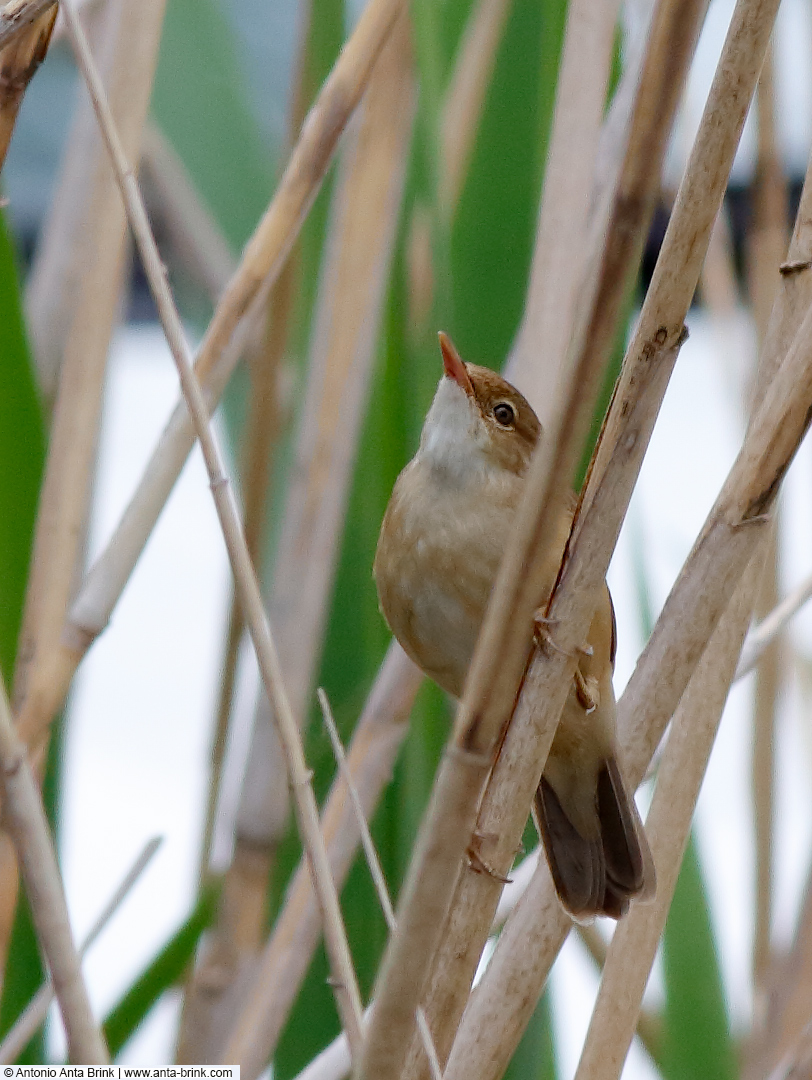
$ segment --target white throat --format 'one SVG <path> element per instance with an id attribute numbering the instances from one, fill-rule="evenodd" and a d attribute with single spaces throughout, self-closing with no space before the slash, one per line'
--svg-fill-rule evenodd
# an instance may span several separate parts
<path id="1" fill-rule="evenodd" d="M 422 431 L 418 458 L 438 473 L 457 483 L 461 483 L 482 473 L 488 466 L 486 448 L 488 435 L 483 421 L 476 407 L 462 388 L 452 379 L 446 376 L 441 379 Z"/>

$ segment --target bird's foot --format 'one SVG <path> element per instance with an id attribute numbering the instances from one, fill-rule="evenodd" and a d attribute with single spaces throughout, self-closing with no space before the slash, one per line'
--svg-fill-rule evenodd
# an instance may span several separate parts
<path id="1" fill-rule="evenodd" d="M 598 680 L 593 676 L 584 676 L 580 670 L 576 668 L 574 674 L 574 679 L 577 699 L 587 713 L 591 713 L 597 707 L 600 702 L 600 694 Z"/>
<path id="2" fill-rule="evenodd" d="M 474 832 L 466 853 L 469 868 L 477 873 L 484 874 L 503 884 L 509 884 L 511 879 L 500 874 L 482 857 L 481 850 L 482 843 L 489 838 L 480 833 Z"/>

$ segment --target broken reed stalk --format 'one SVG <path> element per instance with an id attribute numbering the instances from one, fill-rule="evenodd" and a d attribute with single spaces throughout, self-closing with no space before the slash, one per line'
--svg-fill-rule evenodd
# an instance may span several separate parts
<path id="1" fill-rule="evenodd" d="M 22 99 L 28 84 L 46 55 L 57 13 L 55 6 L 33 21 L 18 38 L 0 49 L 0 171 L 4 163 Z"/>
<path id="2" fill-rule="evenodd" d="M 356 451 L 361 433 L 395 239 L 413 117 L 413 80 L 408 20 L 401 17 L 387 42 L 359 115 L 346 143 L 333 202 L 329 239 L 321 277 L 304 399 L 299 418 L 270 594 L 269 606 L 293 714 L 306 718 L 328 611 Z M 246 853 L 266 871 L 257 880 L 267 888 L 272 861 L 288 827 L 289 805 L 284 779 L 284 763 L 266 698 L 259 698 L 236 819 L 234 856 L 226 880 L 244 939 L 258 943 L 265 932 L 263 904 L 249 904 L 249 890 L 236 881 Z M 222 1001 L 222 1013 L 231 1008 L 230 980 L 220 977 L 218 996 L 205 989 L 201 1003 Z M 212 961 L 223 970 L 216 954 L 221 940 L 214 939 Z M 231 1030 L 236 1017 L 223 1016 L 223 1028 Z M 202 987 L 210 983 L 203 963 L 200 978 Z M 242 961 L 250 964 L 250 947 L 242 949 Z M 238 964 L 232 964 L 234 982 L 239 977 Z"/>
<path id="3" fill-rule="evenodd" d="M 548 429 L 557 386 L 566 359 L 578 295 L 587 265 L 586 236 L 595 180 L 599 135 L 604 115 L 620 0 L 596 3 L 592 0 L 575 0 L 569 5 L 543 189 L 524 313 L 507 365 L 506 376 L 527 394 L 539 417 L 544 432 Z M 540 356 L 539 342 L 545 342 Z"/>
<path id="4" fill-rule="evenodd" d="M 0 11 L 0 49 L 5 48 L 21 35 L 25 33 L 32 24 L 56 7 L 58 0 L 9 0 Z"/>
<path id="5" fill-rule="evenodd" d="M 812 358 L 803 356 L 812 324 L 799 328 L 789 355 L 776 373 L 780 350 L 805 307 L 797 291 L 782 289 L 775 307 L 762 366 L 772 373 L 768 396 L 763 397 L 736 461 L 669 598 L 618 707 L 621 764 L 632 788 L 639 783 L 716 624 L 759 543 L 779 482 L 805 431 L 804 394 L 812 403 Z M 451 1080 L 473 1075 L 474 1062 L 490 1080 L 500 1076 L 536 1003 L 550 967 L 569 929 L 569 920 L 557 903 L 547 869 L 541 866 L 503 933 L 486 972 L 469 1005 L 445 1075 Z M 812 231 L 800 213 L 792 251 L 800 258 L 812 249 Z"/>
<path id="6" fill-rule="evenodd" d="M 339 1013 L 354 1054 L 358 1054 L 361 1038 L 361 1010 L 360 999 L 336 892 L 330 873 L 318 819 L 318 811 L 297 725 L 289 705 L 279 666 L 278 655 L 262 604 L 259 587 L 242 535 L 237 507 L 226 474 L 221 453 L 210 424 L 206 404 L 192 365 L 192 359 L 134 175 L 123 152 L 113 118 L 83 32 L 69 0 L 63 3 L 69 33 L 79 66 L 88 87 L 158 310 L 179 374 L 181 386 L 197 432 L 209 476 L 214 500 L 265 688 L 274 705 L 303 843 L 307 850 L 324 921 L 325 937 L 333 975 L 338 982 L 334 988 Z"/>
<path id="7" fill-rule="evenodd" d="M 66 1032 L 70 1061 L 75 1064 L 104 1066 L 109 1063 L 109 1056 L 99 1028 L 94 1019 L 81 970 L 81 962 L 73 941 L 65 897 L 52 840 L 37 783 L 28 760 L 27 750 L 15 731 L 5 687 L 0 676 L 0 779 L 4 800 L 4 822 L 14 844 L 25 884 L 35 930 L 47 962 Z"/>
<path id="8" fill-rule="evenodd" d="M 682 697 L 673 720 L 668 743 L 662 759 L 646 828 L 658 875 L 656 895 L 650 903 L 633 905 L 627 917 L 620 921 L 612 940 L 575 1080 L 617 1080 L 633 1037 L 642 998 L 669 910 L 691 826 L 695 806 L 756 597 L 766 536 L 762 541 L 717 626 Z"/>
<path id="9" fill-rule="evenodd" d="M 363 93 L 381 49 L 405 0 L 370 0 L 311 109 L 274 198 L 245 249 L 239 267 L 220 302 L 197 354 L 195 370 L 208 395 L 210 409 L 214 407 L 241 353 L 240 324 L 251 319 L 262 306 L 263 295 L 277 277 L 330 164 L 341 132 Z M 62 702 L 77 666 L 97 635 L 103 631 L 195 439 L 184 406 L 178 406 L 108 547 L 93 566 L 71 609 L 58 648 L 40 668 L 18 715 L 18 725 L 29 740 L 46 727 Z"/>
<path id="10" fill-rule="evenodd" d="M 13 1064 L 45 1021 L 54 996 L 54 986 L 50 978 L 40 988 L 0 1042 L 0 1066 Z M 81 960 L 116 913 L 142 875 L 163 841 L 163 837 L 155 837 L 146 844 L 80 945 L 79 956 Z"/>
<path id="11" fill-rule="evenodd" d="M 347 759 L 326 693 L 320 687 L 317 694 L 324 722 L 328 732 L 339 771 L 343 777 L 357 821 L 361 843 L 381 908 L 390 934 L 396 929 L 396 920 L 381 864 L 377 854 L 359 794 L 348 766 Z M 429 1066 L 432 1080 L 442 1080 L 442 1073 L 424 1011 L 418 1006 L 416 1018 L 420 1038 Z"/>
<path id="12" fill-rule="evenodd" d="M 304 857 L 287 886 L 284 903 L 257 966 L 254 981 L 235 1027 L 219 1059 L 241 1065 L 243 1080 L 252 1080 L 261 1073 L 272 1054 L 294 1004 L 322 932 L 311 879 Z M 393 640 L 381 666 L 354 731 L 348 754 L 349 769 L 358 788 L 365 817 L 371 818 L 391 774 L 398 751 L 407 732 L 409 714 L 424 676 Z M 343 777 L 336 775 L 322 817 L 322 827 L 335 886 L 342 888 L 355 858 L 360 836 Z"/>
<path id="13" fill-rule="evenodd" d="M 414 1009 L 422 998 L 475 823 L 477 806 L 505 722 L 511 713 L 531 642 L 533 615 L 553 584 L 548 577 L 555 529 L 568 494 L 615 331 L 630 272 L 637 259 L 657 188 L 660 163 L 703 7 L 702 1 L 662 0 L 655 13 L 649 47 L 633 115 L 623 167 L 614 195 L 606 244 L 586 296 L 585 314 L 575 337 L 574 361 L 560 395 L 562 404 L 547 435 L 536 450 L 527 475 L 524 494 L 487 609 L 449 747 L 445 753 L 417 842 L 398 912 L 398 930 L 390 942 L 378 976 L 375 1000 L 359 1076 L 369 1080 L 400 1076 L 414 1033 Z M 577 650 L 594 613 L 594 594 L 605 574 L 605 566 L 593 588 L 581 595 L 579 616 L 572 624 L 562 623 L 556 639 L 568 656 L 557 656 L 557 679 L 551 691 L 544 735 L 537 730 L 534 753 L 541 760 L 510 850 L 514 851 L 573 675 Z M 438 1017 L 454 1029 L 463 1006 L 451 1017 L 441 1009 L 429 1016 L 441 1061 L 451 1041 L 438 1038 Z M 499 888 L 492 887 L 489 926 Z"/>

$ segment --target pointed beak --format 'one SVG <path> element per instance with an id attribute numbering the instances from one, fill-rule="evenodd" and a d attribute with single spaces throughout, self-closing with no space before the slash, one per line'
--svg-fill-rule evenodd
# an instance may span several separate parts
<path id="1" fill-rule="evenodd" d="M 440 331 L 438 335 L 443 361 L 445 375 L 454 380 L 464 391 L 468 396 L 473 398 L 474 393 L 472 384 L 464 363 L 451 340 L 444 332 Z"/>

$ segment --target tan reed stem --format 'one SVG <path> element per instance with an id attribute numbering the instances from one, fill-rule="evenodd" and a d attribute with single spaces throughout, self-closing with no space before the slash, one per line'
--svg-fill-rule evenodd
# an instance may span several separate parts
<path id="1" fill-rule="evenodd" d="M 632 787 L 642 779 L 653 753 L 695 667 L 702 650 L 756 546 L 764 521 L 758 512 L 759 502 L 767 512 L 778 483 L 803 431 L 803 329 L 798 330 L 792 352 L 776 374 L 781 351 L 806 308 L 796 282 L 789 282 L 781 291 L 772 317 L 762 367 L 772 373 L 768 401 L 761 400 L 759 411 L 715 507 L 665 606 L 651 639 L 618 706 L 621 763 Z M 546 866 L 541 866 L 505 928 L 484 977 L 472 999 L 446 1071 L 448 1080 L 471 1076 L 474 1066 L 492 1080 L 500 1075 L 536 1003 L 551 964 L 570 926 L 557 902 Z M 812 247 L 808 213 L 799 212 L 791 257 L 800 260 Z M 736 18 L 737 34 L 755 29 L 750 12 L 739 10 Z M 788 432 L 784 421 L 794 409 L 793 430 Z M 679 228 L 680 218 L 674 216 L 671 225 Z M 805 191 L 802 207 L 811 196 Z M 487 1033 L 500 1031 L 497 1040 Z M 808 274 L 805 290 L 812 288 Z"/>
<path id="2" fill-rule="evenodd" d="M 38 265 L 59 266 L 65 277 L 45 276 L 48 283 L 44 305 L 28 305 L 29 324 L 38 358 L 44 320 L 52 319 L 47 329 L 58 355 L 53 374 L 58 378 L 58 394 L 52 417 L 44 481 L 41 490 L 13 688 L 15 709 L 38 681 L 50 688 L 49 660 L 60 647 L 60 634 L 81 568 L 102 401 L 103 385 L 110 339 L 117 315 L 124 270 L 126 219 L 88 108 L 80 108 L 73 125 L 57 195 L 42 243 Z M 115 111 L 121 123 L 128 154 L 136 161 L 157 57 L 165 0 L 151 0 L 134 6 L 123 0 L 110 0 L 103 29 L 104 67 Z M 0 927 L 8 923 L 16 902 L 16 877 L 9 867 L 0 868 Z M 53 260 L 52 244 L 61 238 L 70 241 Z M 5 956 L 5 942 L 0 940 L 0 957 Z"/>
<path id="3" fill-rule="evenodd" d="M 25 32 L 31 25 L 56 6 L 58 0 L 9 0 L 0 11 L 0 49 L 4 48 Z"/>
<path id="4" fill-rule="evenodd" d="M 237 587 L 255 649 L 266 691 L 273 702 L 303 841 L 307 850 L 322 912 L 328 954 L 337 984 L 334 988 L 339 1012 L 354 1054 L 359 1053 L 361 1013 L 360 997 L 345 935 L 337 894 L 331 877 L 318 819 L 318 811 L 295 718 L 290 709 L 274 641 L 262 604 L 258 583 L 246 548 L 235 501 L 227 479 L 222 456 L 209 421 L 207 407 L 195 373 L 180 319 L 166 280 L 166 276 L 135 179 L 123 151 L 101 81 L 71 2 L 67 0 L 64 7 L 70 38 L 92 100 L 163 325 L 202 450 Z"/>
<path id="5" fill-rule="evenodd" d="M 306 863 L 302 860 L 288 885 L 283 906 L 258 963 L 254 984 L 235 1028 L 221 1056 L 221 1061 L 240 1063 L 243 1079 L 258 1077 L 274 1049 L 308 969 L 320 935 L 318 912 Z M 352 737 L 348 758 L 350 771 L 358 788 L 365 816 L 370 818 L 390 777 L 395 759 L 408 728 L 408 718 L 423 675 L 393 640 L 371 690 Z M 333 877 L 340 889 L 346 879 L 356 854 L 360 834 L 343 777 L 336 776 L 322 816 L 322 831 L 327 845 Z"/>
<path id="6" fill-rule="evenodd" d="M 36 932 L 47 962 L 66 1032 L 70 1062 L 86 1065 L 106 1065 L 109 1058 L 103 1038 L 93 1016 L 81 969 L 81 962 L 73 941 L 65 897 L 51 838 L 37 783 L 28 761 L 26 748 L 16 735 L 4 684 L 0 677 L 0 778 L 4 799 L 4 821 L 15 847 L 26 889 Z"/>
<path id="7" fill-rule="evenodd" d="M 550 563 L 559 558 L 554 533 L 569 490 L 612 341 L 629 274 L 637 258 L 656 192 L 658 168 L 695 38 L 702 5 L 664 2 L 658 6 L 618 184 L 614 192 L 605 246 L 589 288 L 573 346 L 574 361 L 562 390 L 562 405 L 531 463 L 521 504 L 484 620 L 449 747 L 442 761 L 429 808 L 423 821 L 398 912 L 398 930 L 391 940 L 381 968 L 359 1077 L 380 1080 L 400 1075 L 414 1034 L 414 1007 L 420 1002 L 443 931 L 443 925 L 472 835 L 480 796 L 503 725 L 510 715 L 528 655 L 533 616 L 551 587 Z M 538 733 L 532 756 L 545 757 L 573 675 L 577 650 L 594 613 L 594 596 L 608 564 L 608 554 L 600 578 L 580 594 L 580 608 L 569 623 L 562 620 L 555 638 L 564 652 L 556 657 L 544 733 Z M 428 1012 L 441 1062 L 447 1052 L 463 1006 Z M 544 763 L 541 759 L 516 832 L 506 840 L 514 850 Z M 487 924 L 491 921 L 499 889 L 491 881 Z M 485 941 L 484 935 L 470 951 L 478 956 Z M 446 1038 L 437 1033 L 441 1017 Z"/>
<path id="8" fill-rule="evenodd" d="M 10 1065 L 16 1060 L 45 1021 L 54 996 L 54 987 L 50 979 L 43 984 L 7 1033 L 0 1044 L 0 1066 Z M 80 961 L 94 943 L 138 881 L 160 846 L 163 838 L 158 836 L 147 843 L 89 931 L 79 947 Z"/>
<path id="9" fill-rule="evenodd" d="M 490 81 L 509 6 L 506 0 L 480 0 L 471 10 L 458 48 L 454 66 L 442 110 L 441 161 L 438 195 L 438 203 L 449 220 L 453 218 L 467 172 L 485 97 Z"/>
<path id="10" fill-rule="evenodd" d="M 196 372 L 207 391 L 209 407 L 213 408 L 240 356 L 244 342 L 245 326 L 262 310 L 265 295 L 282 268 L 331 161 L 341 133 L 365 89 L 376 60 L 405 0 L 370 0 L 309 113 L 276 195 L 247 245 L 237 271 L 220 301 L 197 355 Z M 47 725 L 61 703 L 77 665 L 97 635 L 103 631 L 195 439 L 184 406 L 177 407 L 112 540 L 90 572 L 73 605 L 57 650 L 40 670 L 18 715 L 18 724 L 28 741 Z"/>
<path id="11" fill-rule="evenodd" d="M 336 760 L 348 791 L 353 809 L 357 819 L 361 843 L 389 932 L 395 932 L 396 918 L 382 869 L 365 815 L 360 796 L 349 769 L 346 756 L 327 696 L 323 689 L 319 688 L 317 694 L 325 725 L 328 731 Z M 416 1018 L 419 1034 L 433 1080 L 442 1080 L 442 1073 L 424 1011 L 418 1006 Z"/>
<path id="12" fill-rule="evenodd" d="M 373 367 L 374 350 L 396 232 L 412 119 L 412 64 L 407 21 L 401 19 L 387 42 L 356 123 L 348 134 L 333 202 L 330 231 L 320 283 L 306 387 L 294 443 L 291 481 L 286 496 L 269 604 L 294 715 L 305 718 L 325 626 L 355 455 Z M 255 898 L 257 884 L 264 898 L 274 855 L 288 827 L 289 805 L 283 777 L 284 765 L 266 699 L 258 703 L 235 827 L 234 857 L 226 875 L 225 895 L 232 898 L 200 967 L 201 1002 L 209 1018 L 216 1006 L 221 1029 L 232 1029 L 240 1003 L 230 984 L 251 983 L 242 973 L 252 961 L 265 930 L 263 907 Z M 208 991 L 207 968 L 218 966 L 218 994 Z M 230 941 L 229 928 L 236 923 L 243 947 L 237 949 Z M 238 879 L 245 865 L 250 868 L 252 889 Z M 212 1029 L 205 1018 L 197 1030 Z M 199 1043 L 194 1061 L 201 1060 Z M 222 1046 L 210 1046 L 216 1055 Z"/>
<path id="13" fill-rule="evenodd" d="M 680 701 L 660 768 L 646 828 L 658 874 L 657 893 L 652 903 L 634 905 L 628 916 L 619 923 L 610 947 L 597 999 L 575 1080 L 613 1080 L 619 1076 L 635 1030 L 642 997 L 669 909 L 687 841 L 696 802 L 755 599 L 763 552 L 757 553 L 720 621 Z"/>
<path id="14" fill-rule="evenodd" d="M 770 958 L 774 808 L 774 738 L 780 679 L 779 647 L 777 641 L 763 652 L 757 671 L 754 698 L 751 774 L 755 836 L 755 923 L 752 960 L 755 1000 L 754 1027 L 763 1022 L 766 1004 L 765 980 Z M 778 270 L 787 251 L 787 192 L 775 130 L 774 50 L 772 45 L 767 51 L 757 90 L 758 150 L 754 196 L 754 218 L 750 241 L 748 275 L 751 301 L 759 346 L 763 348 L 771 311 L 780 281 Z M 761 584 L 756 606 L 756 615 L 764 616 L 775 607 L 778 599 L 778 544 L 780 516 L 777 512 L 772 534 L 765 546 Z M 765 383 L 755 375 L 755 394 L 763 392 Z"/>
<path id="15" fill-rule="evenodd" d="M 592 0 L 577 0 L 569 6 L 545 176 L 524 315 L 508 360 L 506 375 L 528 395 L 545 431 L 549 427 L 555 393 L 567 356 L 579 293 L 588 264 L 587 229 L 595 183 L 599 135 L 603 118 L 620 0 L 596 3 Z"/>
<path id="16" fill-rule="evenodd" d="M 756 666 L 765 648 L 772 644 L 783 631 L 791 619 L 812 596 L 812 575 L 803 581 L 783 600 L 779 603 L 748 633 L 736 672 L 736 679 L 742 678 Z"/>

